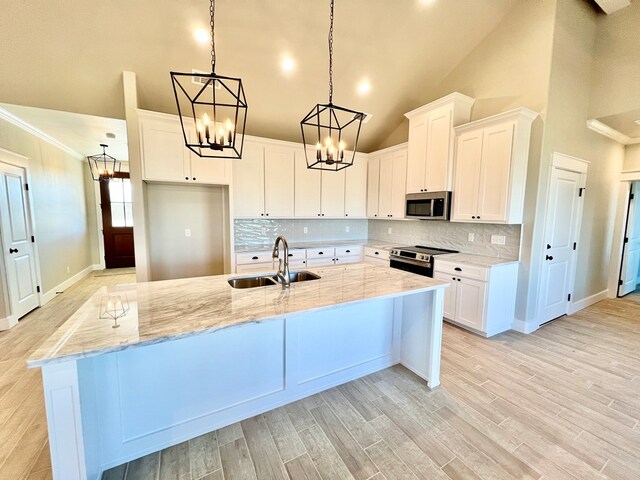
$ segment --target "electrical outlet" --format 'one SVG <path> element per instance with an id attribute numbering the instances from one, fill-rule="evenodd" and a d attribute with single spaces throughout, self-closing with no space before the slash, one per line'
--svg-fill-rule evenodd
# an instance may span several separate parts
<path id="1" fill-rule="evenodd" d="M 187 228 L 186 230 L 185 228 L 185 237 L 190 237 L 191 235 L 191 229 Z"/>
<path id="2" fill-rule="evenodd" d="M 266 227 L 262 227 L 261 230 L 262 235 L 266 235 Z"/>
<path id="3" fill-rule="evenodd" d="M 468 242 L 474 242 L 475 238 L 475 233 L 468 233 Z"/>
<path id="4" fill-rule="evenodd" d="M 491 235 L 491 242 L 492 244 L 501 245 L 505 245 L 506 237 L 503 235 Z"/>
<path id="5" fill-rule="evenodd" d="M 70 266 L 67 266 L 66 269 L 67 273 L 70 273 Z"/>
<path id="6" fill-rule="evenodd" d="M 350 227 L 348 226 L 345 227 L 345 232 L 348 233 L 350 232 Z"/>
<path id="7" fill-rule="evenodd" d="M 308 229 L 305 225 L 305 227 L 303 227 L 303 233 L 306 234 L 308 233 Z"/>
<path id="8" fill-rule="evenodd" d="M 389 227 L 388 230 L 388 234 L 392 234 L 392 227 Z"/>

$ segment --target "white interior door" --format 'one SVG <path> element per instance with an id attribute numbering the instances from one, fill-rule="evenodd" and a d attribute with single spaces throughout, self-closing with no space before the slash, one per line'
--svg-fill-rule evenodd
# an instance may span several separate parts
<path id="1" fill-rule="evenodd" d="M 540 297 L 540 324 L 566 314 L 568 310 L 570 289 L 572 284 L 572 265 L 574 252 L 574 244 L 577 240 L 581 197 L 580 190 L 582 183 L 582 174 L 553 167 L 548 198 L 547 215 L 545 230 L 545 241 L 544 260 L 541 274 Z"/>
<path id="2" fill-rule="evenodd" d="M 24 169 L 0 163 L 0 216 L 2 231 L 2 242 L 11 307 L 11 314 L 16 319 L 20 318 L 39 306 L 36 271 L 27 193 L 26 188 L 26 173 Z"/>
<path id="3" fill-rule="evenodd" d="M 623 256 L 621 274 L 618 291 L 618 296 L 623 296 L 634 291 L 637 287 L 638 283 L 638 274 L 640 267 L 640 182 L 636 182 L 631 185 L 631 190 L 628 213 Z"/>

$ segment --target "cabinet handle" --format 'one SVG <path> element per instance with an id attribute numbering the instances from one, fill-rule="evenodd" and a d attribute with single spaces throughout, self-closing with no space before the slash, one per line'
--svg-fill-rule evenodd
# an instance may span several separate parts
<path id="1" fill-rule="evenodd" d="M 463 270 L 459 267 L 455 267 L 454 270 L 457 271 L 461 272 Z"/>
<path id="2" fill-rule="evenodd" d="M 290 253 L 289 252 L 288 257 L 292 257 L 293 255 L 294 254 Z"/>
<path id="3" fill-rule="evenodd" d="M 20 251 L 16 248 L 17 249 L 10 248 L 9 251 L 10 254 L 14 253 L 18 253 Z"/>
<path id="4" fill-rule="evenodd" d="M 379 252 L 375 251 L 377 252 L 374 252 L 375 255 L 379 255 Z"/>
<path id="5" fill-rule="evenodd" d="M 546 260 L 550 261 L 553 260 L 553 256 L 546 255 Z"/>
<path id="6" fill-rule="evenodd" d="M 254 257 L 253 255 L 252 260 L 258 260 L 259 257 L 255 256 Z"/>
<path id="7" fill-rule="evenodd" d="M 318 252 L 319 255 L 323 255 L 323 252 Z"/>
<path id="8" fill-rule="evenodd" d="M 550 244 L 547 244 L 546 247 L 547 249 L 551 249 L 552 248 Z"/>
<path id="9" fill-rule="evenodd" d="M 350 250 L 346 250 L 346 253 L 350 253 Z"/>

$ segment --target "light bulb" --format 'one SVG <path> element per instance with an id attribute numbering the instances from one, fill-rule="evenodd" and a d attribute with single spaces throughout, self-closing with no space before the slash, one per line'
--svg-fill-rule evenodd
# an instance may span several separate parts
<path id="1" fill-rule="evenodd" d="M 317 150 L 321 150 L 322 145 L 321 144 L 320 142 L 317 142 L 316 147 Z"/>
<path id="2" fill-rule="evenodd" d="M 346 146 L 344 142 L 345 141 L 340 141 L 339 144 L 339 150 L 344 150 Z"/>
<path id="3" fill-rule="evenodd" d="M 325 140 L 325 146 L 327 147 L 332 146 L 332 139 L 329 135 Z"/>
<path id="4" fill-rule="evenodd" d="M 227 131 L 232 132 L 233 132 L 234 128 L 233 124 L 230 119 L 227 119 L 226 122 L 226 127 Z"/>
<path id="5" fill-rule="evenodd" d="M 203 117 L 203 119 L 205 126 L 209 126 L 209 118 L 206 112 Z"/>

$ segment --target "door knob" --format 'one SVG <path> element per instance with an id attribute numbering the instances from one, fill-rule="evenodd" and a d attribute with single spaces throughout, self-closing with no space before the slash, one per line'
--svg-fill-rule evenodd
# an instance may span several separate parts
<path id="1" fill-rule="evenodd" d="M 17 249 L 10 248 L 9 251 L 10 255 L 12 253 L 18 253 L 19 250 Z"/>
<path id="2" fill-rule="evenodd" d="M 546 260 L 553 260 L 553 256 L 546 255 Z"/>

